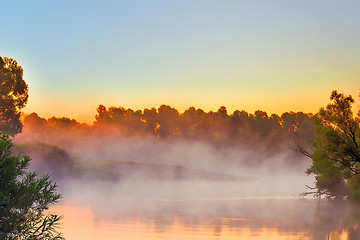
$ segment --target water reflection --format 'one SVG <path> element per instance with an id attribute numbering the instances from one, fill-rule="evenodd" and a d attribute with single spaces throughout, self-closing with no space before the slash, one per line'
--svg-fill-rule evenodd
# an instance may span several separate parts
<path id="1" fill-rule="evenodd" d="M 84 201 L 77 199 L 64 201 L 61 205 L 54 207 L 54 211 L 65 215 L 62 228 L 65 236 L 69 239 L 291 239 L 347 239 L 360 239 L 358 226 L 360 217 L 358 207 L 344 202 L 331 202 L 322 200 L 291 198 L 258 198 L 240 198 L 224 199 L 220 198 L 206 199 L 189 198 L 173 199 L 117 198 L 117 204 L 110 202 L 99 205 L 95 202 Z"/>

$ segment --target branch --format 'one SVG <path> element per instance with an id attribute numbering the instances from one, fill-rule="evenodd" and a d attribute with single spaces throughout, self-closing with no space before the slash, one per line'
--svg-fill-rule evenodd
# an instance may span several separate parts
<path id="1" fill-rule="evenodd" d="M 340 164 L 347 168 L 355 174 L 360 174 L 360 171 L 355 168 L 357 167 L 352 167 L 352 165 L 350 164 L 348 164 L 341 160 L 335 159 L 333 158 L 332 160 L 335 162 Z"/>
<path id="2" fill-rule="evenodd" d="M 312 154 L 307 151 L 302 147 L 301 147 L 298 134 L 297 133 L 296 131 L 294 134 L 292 134 L 294 142 L 295 142 L 296 148 L 289 148 L 294 151 L 299 152 L 305 156 L 311 159 L 312 159 Z"/>
<path id="3" fill-rule="evenodd" d="M 335 196 L 332 194 L 331 194 L 325 190 L 319 190 L 318 188 L 314 187 L 310 187 L 309 185 L 305 185 L 308 189 L 312 190 L 316 190 L 314 191 L 310 191 L 302 193 L 299 195 L 305 197 L 305 196 L 312 195 L 315 197 L 321 198 L 322 197 L 329 198 L 333 198 L 337 197 Z"/>
<path id="4" fill-rule="evenodd" d="M 305 156 L 311 159 L 312 159 L 312 154 L 311 154 L 304 149 L 298 145 L 297 145 L 295 149 L 291 149 L 294 151 L 299 152 Z"/>

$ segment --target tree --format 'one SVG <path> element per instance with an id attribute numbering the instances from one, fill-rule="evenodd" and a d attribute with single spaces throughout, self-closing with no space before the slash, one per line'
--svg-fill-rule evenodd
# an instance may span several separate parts
<path id="1" fill-rule="evenodd" d="M 20 120 L 20 111 L 26 104 L 28 100 L 28 86 L 23 78 L 23 70 L 21 66 L 19 66 L 16 60 L 9 58 L 0 56 L 0 131 L 4 132 L 13 136 L 22 131 L 22 124 Z"/>
<path id="2" fill-rule="evenodd" d="M 57 202 L 61 195 L 55 192 L 56 184 L 51 182 L 48 175 L 38 178 L 35 172 L 25 172 L 31 157 L 20 154 L 16 156 L 12 155 L 11 149 L 13 145 L 12 141 L 8 135 L 2 133 L 0 136 L 0 239 L 30 239 L 34 240 L 41 239 L 63 239 L 56 230 L 58 221 L 62 218 L 54 214 L 45 213 L 50 204 Z"/>
<path id="3" fill-rule="evenodd" d="M 176 109 L 171 107 L 167 105 L 162 105 L 158 108 L 157 121 L 159 125 L 158 129 L 155 131 L 157 132 L 159 137 L 162 138 L 166 138 L 171 136 L 175 136 L 178 134 L 179 126 L 179 113 Z"/>
<path id="4" fill-rule="evenodd" d="M 331 198 L 348 198 L 360 201 L 360 132 L 359 123 L 360 111 L 355 118 L 352 109 L 352 104 L 355 102 L 351 96 L 346 96 L 333 90 L 330 97 L 331 103 L 325 108 L 321 108 L 315 117 L 315 128 L 316 136 L 313 144 L 314 152 L 308 155 L 312 158 L 312 166 L 307 170 L 307 174 L 315 173 L 316 187 L 312 188 L 317 196 L 323 196 Z"/>

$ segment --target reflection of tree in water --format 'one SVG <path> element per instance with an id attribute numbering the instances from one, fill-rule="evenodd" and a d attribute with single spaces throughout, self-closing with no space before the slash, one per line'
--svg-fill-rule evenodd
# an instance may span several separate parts
<path id="1" fill-rule="evenodd" d="M 360 238 L 358 226 L 360 222 L 360 206 L 344 201 L 331 201 L 323 200 L 318 203 L 314 213 L 314 219 L 313 223 L 310 227 L 310 232 L 309 236 L 315 239 L 341 239 L 341 236 L 345 231 L 348 235 L 348 240 L 355 240 Z"/>
<path id="2" fill-rule="evenodd" d="M 352 240 L 360 239 L 360 231 L 359 227 L 360 221 L 360 206 L 358 205 L 353 204 L 351 207 L 348 207 L 347 211 L 345 216 L 344 223 L 349 234 L 349 239 Z"/>
<path id="3" fill-rule="evenodd" d="M 309 199 L 243 199 L 227 201 L 210 200 L 158 201 L 152 201 L 154 207 L 150 209 L 142 209 L 140 216 L 134 209 L 140 209 L 143 205 L 141 201 L 137 201 L 133 208 L 128 206 L 122 209 L 120 202 L 117 209 L 106 212 L 112 215 L 112 219 L 116 218 L 121 219 L 129 219 L 131 216 L 143 223 L 153 225 L 157 232 L 166 232 L 176 226 L 180 226 L 185 229 L 189 229 L 195 233 L 205 228 L 211 230 L 215 236 L 222 236 L 222 232 L 228 230 L 241 233 L 241 229 L 249 229 L 255 234 L 273 229 L 281 234 L 293 233 L 305 236 L 309 239 L 341 239 L 340 236 L 346 232 L 351 240 L 360 238 L 360 230 L 358 226 L 360 222 L 360 207 L 349 203 L 345 201 L 336 201 Z M 104 214 L 103 209 L 94 209 L 97 220 L 109 220 L 109 215 Z"/>

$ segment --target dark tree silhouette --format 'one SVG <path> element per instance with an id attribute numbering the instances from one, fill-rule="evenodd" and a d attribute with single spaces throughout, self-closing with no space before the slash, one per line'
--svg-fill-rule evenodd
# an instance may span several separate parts
<path id="1" fill-rule="evenodd" d="M 216 111 L 205 112 L 201 109 L 191 107 L 182 113 L 168 105 L 162 105 L 158 108 L 135 110 L 128 108 L 112 106 L 108 108 L 99 104 L 95 118 L 94 124 L 90 126 L 65 117 L 44 119 L 34 113 L 25 117 L 25 122 L 23 138 L 30 138 L 36 141 L 43 141 L 64 147 L 73 142 L 89 137 L 104 138 L 156 138 L 160 141 L 187 140 L 208 144 L 223 149 L 232 148 L 261 149 L 267 156 L 277 154 L 285 149 L 291 148 L 292 138 L 297 134 L 299 141 L 307 146 L 311 145 L 313 138 L 306 138 L 306 131 L 301 130 L 304 126 L 311 131 L 314 124 L 312 120 L 313 115 L 300 112 L 285 113 L 280 116 L 275 114 L 269 115 L 265 112 L 258 110 L 253 114 L 242 111 L 236 110 L 230 115 L 224 105 Z M 300 159 L 294 154 L 291 158 Z"/>
<path id="2" fill-rule="evenodd" d="M 143 118 L 144 123 L 145 121 L 146 127 L 146 131 L 151 135 L 155 135 L 157 130 L 158 125 L 157 120 L 157 111 L 155 108 L 151 108 L 151 110 L 147 109 L 144 109 Z"/>
<path id="3" fill-rule="evenodd" d="M 161 105 L 158 109 L 158 120 L 159 126 L 157 132 L 159 136 L 164 138 L 166 137 L 173 136 L 178 134 L 179 124 L 179 113 L 177 110 L 166 105 Z"/>
<path id="4" fill-rule="evenodd" d="M 0 131 L 4 132 L 13 136 L 21 132 L 23 126 L 20 120 L 20 111 L 26 104 L 28 100 L 28 86 L 23 78 L 23 71 L 22 67 L 18 65 L 17 61 L 13 59 L 5 57 L 0 57 Z"/>

